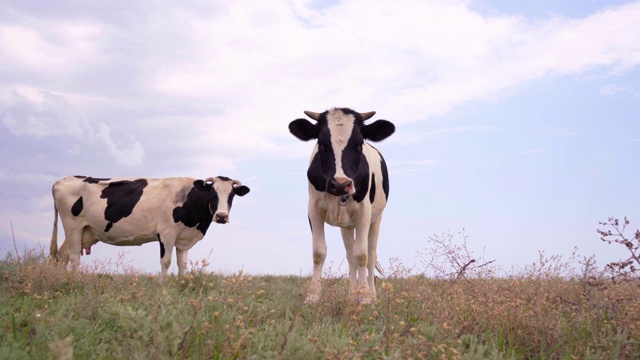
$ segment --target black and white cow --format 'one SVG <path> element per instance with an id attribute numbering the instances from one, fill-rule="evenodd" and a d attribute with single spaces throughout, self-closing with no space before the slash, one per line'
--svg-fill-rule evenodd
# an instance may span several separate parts
<path id="1" fill-rule="evenodd" d="M 296 119 L 289 124 L 289 129 L 292 134 L 303 141 L 317 139 L 317 143 L 313 149 L 307 175 L 309 183 L 309 194 L 308 215 L 312 233 L 313 249 L 313 274 L 306 301 L 313 302 L 319 300 L 321 275 L 327 251 L 324 230 L 324 223 L 340 227 L 350 271 L 350 292 L 356 294 L 359 303 L 367 303 L 375 298 L 374 269 L 377 259 L 377 244 L 382 213 L 386 205 L 389 192 L 389 178 L 386 164 L 381 154 L 365 140 L 380 141 L 390 136 L 395 131 L 395 127 L 390 121 L 378 120 L 370 124 L 364 124 L 376 112 L 359 113 L 347 108 L 334 108 L 321 113 L 305 111 L 306 115 L 317 122 L 315 124 L 305 119 Z"/>
<path id="2" fill-rule="evenodd" d="M 242 197 L 251 190 L 236 180 L 221 176 L 200 180 L 184 177 L 158 179 L 148 178 L 97 178 L 81 176 L 70 176 L 57 181 L 52 187 L 55 215 L 50 251 L 51 257 L 77 269 L 83 249 L 89 255 L 91 246 L 99 241 L 109 244 L 121 246 L 139 245 L 159 240 L 160 246 L 161 269 L 160 280 L 165 277 L 170 266 L 174 245 L 176 249 L 179 275 L 183 274 L 187 264 L 188 250 L 203 238 L 212 221 L 221 224 L 229 223 L 229 214 L 235 194 Z M 66 239 L 59 250 L 57 244 L 57 234 L 58 212 L 63 225 Z"/>

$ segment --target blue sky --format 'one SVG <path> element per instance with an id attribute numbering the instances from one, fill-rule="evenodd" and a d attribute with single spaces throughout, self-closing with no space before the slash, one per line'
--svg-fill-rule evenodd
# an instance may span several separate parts
<path id="1" fill-rule="evenodd" d="M 640 1 L 538 1 L 525 4 L 509 1 L 329 1 L 222 2 L 210 5 L 197 2 L 130 3 L 70 2 L 4 1 L 0 15 L 0 114 L 0 253 L 13 250 L 11 223 L 19 249 L 49 245 L 53 215 L 50 187 L 60 177 L 78 174 L 105 177 L 229 176 L 243 181 L 253 192 L 235 201 L 230 225 L 212 225 L 205 238 L 190 251 L 190 259 L 209 258 L 212 271 L 308 275 L 312 268 L 310 235 L 306 218 L 307 188 L 305 173 L 312 144 L 301 142 L 288 133 L 287 122 L 303 116 L 303 110 L 322 111 L 335 106 L 378 112 L 374 118 L 393 121 L 398 129 L 393 136 L 377 145 L 390 165 L 391 192 L 381 229 L 378 255 L 384 267 L 392 257 L 421 270 L 417 252 L 426 252 L 430 235 L 465 231 L 470 249 L 505 268 L 522 267 L 538 259 L 539 252 L 569 256 L 576 245 L 581 256 L 595 255 L 599 265 L 627 256 L 623 249 L 601 243 L 595 230 L 609 216 L 628 216 L 634 230 L 640 227 L 640 166 Z M 124 249 L 98 243 L 83 262 L 114 260 L 124 251 L 124 260 L 146 272 L 159 271 L 159 247 L 154 243 Z M 328 265 L 345 270 L 343 245 L 337 229 L 327 229 Z"/>

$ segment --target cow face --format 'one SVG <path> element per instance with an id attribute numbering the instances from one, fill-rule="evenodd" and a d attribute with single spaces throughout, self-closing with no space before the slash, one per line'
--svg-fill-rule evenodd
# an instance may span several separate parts
<path id="1" fill-rule="evenodd" d="M 307 174 L 309 181 L 319 191 L 323 191 L 336 196 L 346 196 L 353 195 L 363 180 L 367 185 L 369 171 L 363 151 L 364 140 L 380 141 L 388 137 L 395 131 L 395 127 L 391 122 L 384 120 L 378 120 L 370 124 L 365 124 L 364 121 L 372 117 L 376 112 L 359 113 L 347 108 L 334 108 L 320 114 L 308 111 L 304 113 L 318 123 L 314 124 L 305 119 L 296 119 L 289 124 L 289 129 L 292 134 L 303 141 L 317 139 L 317 144 Z"/>
<path id="2" fill-rule="evenodd" d="M 229 222 L 229 213 L 232 206 L 233 199 L 235 195 L 242 196 L 246 195 L 251 190 L 246 186 L 242 185 L 240 181 L 221 176 L 214 178 L 209 178 L 204 181 L 206 187 L 211 186 L 209 201 L 209 209 L 213 217 L 213 221 L 220 224 L 225 224 Z"/>

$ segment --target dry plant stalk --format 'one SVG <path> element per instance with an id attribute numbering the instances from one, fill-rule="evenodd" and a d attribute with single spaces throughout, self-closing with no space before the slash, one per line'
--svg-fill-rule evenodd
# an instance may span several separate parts
<path id="1" fill-rule="evenodd" d="M 616 243 L 622 245 L 628 250 L 629 254 L 628 258 L 607 264 L 605 269 L 612 274 L 613 279 L 630 279 L 635 277 L 640 269 L 640 230 L 637 230 L 631 240 L 624 235 L 626 228 L 630 223 L 626 216 L 621 223 L 617 218 L 610 217 L 606 222 L 599 222 L 599 224 L 605 226 L 605 230 L 597 229 L 597 231 L 600 236 L 601 240 L 609 244 Z"/>

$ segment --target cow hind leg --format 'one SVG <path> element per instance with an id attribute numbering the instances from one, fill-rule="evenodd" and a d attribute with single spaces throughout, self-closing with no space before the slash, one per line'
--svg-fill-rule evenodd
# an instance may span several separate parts
<path id="1" fill-rule="evenodd" d="M 61 253 L 66 251 L 66 256 L 61 254 L 61 257 L 63 261 L 63 264 L 66 264 L 66 258 L 70 264 L 72 270 L 76 271 L 79 267 L 80 263 L 80 258 L 82 250 L 82 246 L 83 228 L 76 228 L 72 230 L 65 232 L 66 238 L 60 250 Z M 67 248 L 63 249 L 66 244 Z"/>
<path id="2" fill-rule="evenodd" d="M 188 254 L 188 250 L 184 250 L 176 248 L 176 253 L 178 268 L 178 272 L 179 276 L 183 276 L 187 266 Z"/>
<path id="3" fill-rule="evenodd" d="M 354 230 L 352 229 L 341 228 L 341 233 L 343 240 L 346 252 L 346 257 L 348 261 L 349 270 L 350 286 L 349 292 L 352 293 L 356 291 L 357 270 L 356 266 L 356 262 L 353 256 L 353 249 L 355 241 L 354 234 Z"/>

